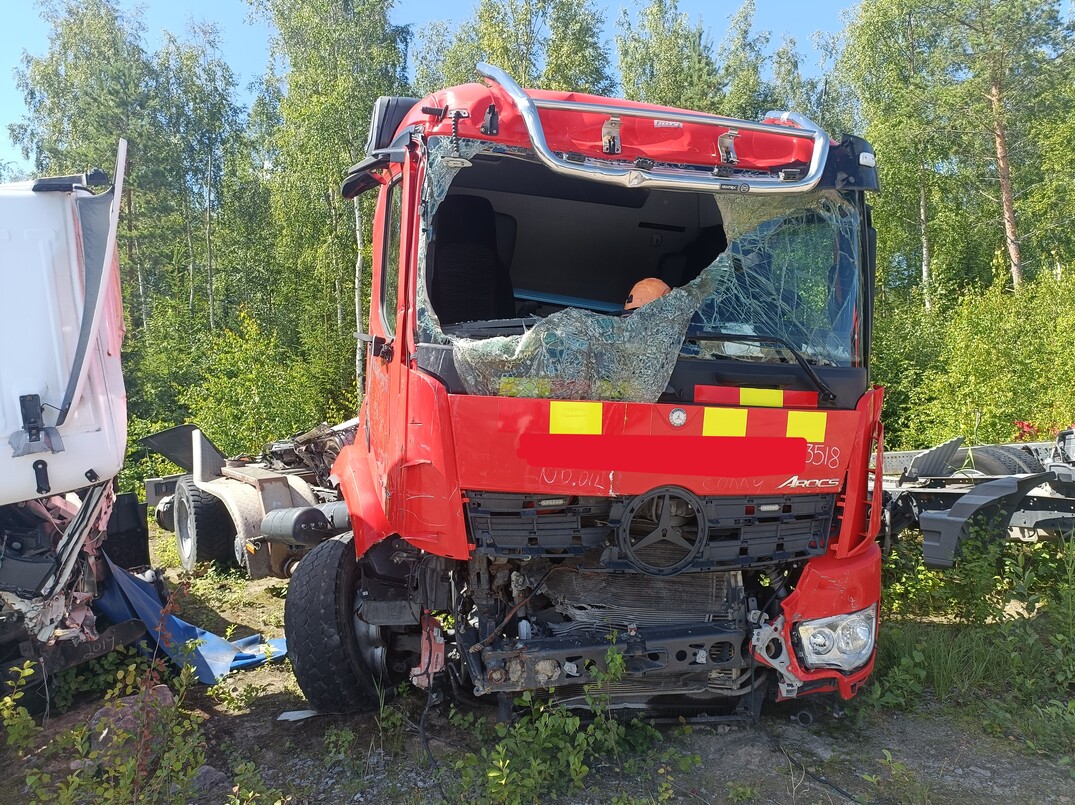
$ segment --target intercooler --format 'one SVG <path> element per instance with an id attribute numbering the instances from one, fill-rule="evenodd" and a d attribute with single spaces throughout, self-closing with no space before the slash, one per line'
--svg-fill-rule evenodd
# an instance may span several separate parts
<path id="1" fill-rule="evenodd" d="M 742 574 L 714 572 L 691 574 L 663 578 L 632 574 L 595 573 L 564 567 L 549 576 L 544 585 L 544 592 L 568 622 L 547 624 L 555 635 L 578 628 L 599 626 L 621 630 L 632 624 L 641 628 L 666 625 L 723 621 L 738 622 L 742 616 Z"/>

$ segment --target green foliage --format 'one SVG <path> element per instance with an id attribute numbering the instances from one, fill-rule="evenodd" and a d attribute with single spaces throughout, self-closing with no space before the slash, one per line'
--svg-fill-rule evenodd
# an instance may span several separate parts
<path id="1" fill-rule="evenodd" d="M 149 656 L 133 647 L 122 646 L 105 655 L 74 667 L 65 669 L 54 676 L 50 684 L 50 703 L 61 712 L 66 711 L 78 696 L 85 694 L 96 696 L 105 695 L 110 698 L 135 694 L 139 689 L 140 680 L 150 675 L 158 679 L 168 679 L 168 668 L 161 659 Z"/>
<path id="2" fill-rule="evenodd" d="M 655 0 L 639 9 L 634 19 L 622 8 L 617 23 L 616 41 L 623 94 L 629 99 L 702 111 L 719 112 L 723 95 L 720 78 L 710 36 L 701 24 L 691 25 L 686 14 L 679 11 L 677 0 Z"/>
<path id="3" fill-rule="evenodd" d="M 129 415 L 127 426 L 127 446 L 126 459 L 118 477 L 118 487 L 120 492 L 136 492 L 141 500 L 145 498 L 145 490 L 144 483 L 147 478 L 161 477 L 184 472 L 181 468 L 139 443 L 140 439 L 171 426 L 173 423 L 143 420 L 135 415 Z"/>
<path id="4" fill-rule="evenodd" d="M 886 801 L 890 801 L 899 805 L 928 805 L 933 802 L 930 785 L 924 781 L 905 763 L 895 758 L 890 750 L 882 749 L 882 758 L 878 760 L 882 772 L 878 774 L 861 774 L 862 779 L 876 788 L 877 792 Z"/>
<path id="5" fill-rule="evenodd" d="M 208 695 L 220 704 L 224 710 L 231 712 L 241 712 L 246 711 L 268 690 L 267 686 L 250 683 L 240 684 L 226 677 L 217 684 L 208 689 Z"/>
<path id="6" fill-rule="evenodd" d="M 255 763 L 245 761 L 240 761 L 233 766 L 235 784 L 230 795 L 225 801 L 225 805 L 281 805 L 291 799 L 285 797 L 280 791 L 267 785 Z"/>
<path id="7" fill-rule="evenodd" d="M 728 801 L 735 803 L 746 803 L 753 802 L 761 795 L 757 788 L 745 783 L 735 782 L 730 781 L 726 783 Z"/>
<path id="8" fill-rule="evenodd" d="M 132 678 L 137 689 L 132 710 L 135 726 L 132 732 L 118 722 L 109 729 L 107 738 L 95 747 L 85 726 L 58 741 L 57 750 L 74 771 L 63 780 L 37 770 L 29 772 L 25 781 L 34 803 L 56 802 L 65 803 L 119 803 L 142 802 L 181 803 L 191 800 L 193 777 L 204 762 L 204 742 L 197 717 L 182 706 L 194 678 L 192 667 L 187 666 L 173 679 L 174 703 L 168 704 L 150 693 L 159 680 L 153 668 Z M 127 673 L 121 670 L 120 686 L 127 685 Z"/>
<path id="9" fill-rule="evenodd" d="M 1027 421 L 1045 434 L 1075 422 L 1075 399 L 1067 386 L 1054 380 L 1069 374 L 1075 348 L 1075 316 L 1071 308 L 1075 293 L 1075 274 L 1058 282 L 1048 275 L 1026 284 L 1018 294 L 1011 294 L 999 282 L 980 295 L 967 295 L 946 315 L 932 320 L 941 329 L 940 348 L 936 353 L 926 340 L 926 353 L 944 355 L 944 361 L 910 374 L 917 382 L 909 386 L 898 376 L 894 376 L 908 405 L 896 421 L 904 426 L 900 441 L 926 447 L 957 435 L 976 438 L 977 443 L 1003 443 L 1018 438 L 1017 421 Z M 887 356 L 881 360 L 892 368 L 905 363 Z"/>
<path id="10" fill-rule="evenodd" d="M 507 70 L 522 86 L 606 94 L 612 91 L 614 83 L 610 73 L 610 56 L 602 41 L 600 12 L 591 3 L 572 0 L 478 0 L 470 20 L 454 28 L 441 21 L 432 21 L 419 32 L 416 56 L 415 85 L 419 93 L 428 93 L 441 88 L 474 80 L 476 64 L 481 60 Z"/>
<path id="11" fill-rule="evenodd" d="M 1034 544 L 973 540 L 964 545 L 955 570 L 929 571 L 920 562 L 920 548 L 911 543 L 898 548 L 885 569 L 882 598 L 885 608 L 874 675 L 850 706 L 857 719 L 867 719 L 878 711 L 918 709 L 928 700 L 979 716 L 989 731 L 1023 740 L 1029 748 L 1066 756 L 1075 755 L 1075 723 L 1069 703 L 1075 690 L 1075 542 L 1071 538 Z"/>
<path id="12" fill-rule="evenodd" d="M 611 645 L 606 654 L 604 667 L 592 666 L 590 672 L 595 681 L 587 686 L 587 698 L 592 720 L 584 726 L 580 717 L 565 707 L 552 705 L 543 701 L 531 691 L 524 692 L 515 702 L 522 711 L 511 724 L 497 723 L 490 733 L 471 716 L 454 713 L 452 719 L 454 725 L 470 729 L 484 743 L 496 740 L 493 745 L 467 754 L 455 764 L 465 792 L 495 803 L 525 803 L 583 788 L 594 761 L 612 758 L 621 765 L 653 747 L 660 737 L 656 730 L 636 719 L 627 724 L 614 718 L 608 709 L 608 687 L 624 676 L 624 656 Z M 698 756 L 676 754 L 677 766 L 685 772 L 701 762 Z M 668 763 L 673 760 L 670 754 L 661 758 L 660 773 L 670 780 Z"/>
<path id="13" fill-rule="evenodd" d="M 307 429 L 318 420 L 318 414 L 305 392 L 312 383 L 307 364 L 289 355 L 273 334 L 265 333 L 257 321 L 245 313 L 240 313 L 238 330 L 223 329 L 209 343 L 211 365 L 203 382 L 180 393 L 181 402 L 190 410 L 192 418 L 214 439 L 225 454 L 258 454 L 265 443 L 275 438 Z"/>
<path id="14" fill-rule="evenodd" d="M 721 66 L 721 83 L 725 88 L 721 109 L 722 114 L 753 120 L 761 119 L 765 113 L 776 106 L 774 94 L 763 74 L 768 61 L 767 51 L 770 35 L 767 31 L 755 33 L 753 29 L 756 5 L 754 0 L 745 0 L 742 6 L 731 18 L 727 34 L 718 52 L 717 61 Z M 794 77 L 789 77 L 790 82 L 794 83 Z"/>
<path id="15" fill-rule="evenodd" d="M 884 193 L 875 200 L 884 285 L 906 291 L 915 287 L 924 299 L 947 304 L 969 287 L 984 287 L 998 276 L 1018 287 L 1024 274 L 1028 277 L 1059 265 L 1057 245 L 1069 242 L 1060 232 L 1064 228 L 1047 206 L 1067 180 L 1042 174 L 1043 143 L 1054 143 L 1055 122 L 1071 120 L 1075 110 L 1070 92 L 1072 27 L 1062 20 L 1060 2 L 943 0 L 928 7 L 905 0 L 870 0 L 857 6 L 847 28 L 842 70 L 854 92 L 866 135 L 877 150 Z"/>
<path id="16" fill-rule="evenodd" d="M 12 747 L 17 751 L 22 752 L 30 748 L 39 729 L 26 707 L 18 702 L 25 697 L 25 688 L 29 680 L 35 673 L 35 664 L 28 659 L 20 666 L 13 667 L 7 670 L 9 678 L 5 680 L 8 691 L 0 700 L 0 721 L 4 725 L 6 745 Z"/>
<path id="17" fill-rule="evenodd" d="M 350 728 L 329 727 L 325 732 L 324 739 L 325 750 L 332 759 L 350 759 L 356 747 L 356 735 Z"/>

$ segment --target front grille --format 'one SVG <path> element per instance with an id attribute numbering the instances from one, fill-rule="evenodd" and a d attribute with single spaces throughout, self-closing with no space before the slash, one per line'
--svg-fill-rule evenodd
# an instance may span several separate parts
<path id="1" fill-rule="evenodd" d="M 609 516 L 613 500 L 606 498 L 519 494 L 472 491 L 467 492 L 466 512 L 471 537 L 479 554 L 505 556 L 551 557 L 582 554 L 592 548 L 605 546 L 610 533 Z"/>
<path id="2" fill-rule="evenodd" d="M 478 555 L 560 558 L 600 552 L 600 561 L 584 563 L 596 570 L 652 573 L 654 568 L 672 568 L 670 574 L 720 569 L 740 569 L 795 561 L 823 554 L 828 547 L 836 495 L 820 494 L 744 497 L 696 497 L 681 489 L 705 524 L 703 542 L 684 568 L 676 564 L 683 556 L 674 545 L 659 543 L 636 552 L 634 558 L 622 535 L 634 526 L 628 519 L 641 517 L 632 505 L 633 497 L 606 498 L 468 491 L 465 511 L 471 540 Z M 666 561 L 661 551 L 672 552 Z"/>

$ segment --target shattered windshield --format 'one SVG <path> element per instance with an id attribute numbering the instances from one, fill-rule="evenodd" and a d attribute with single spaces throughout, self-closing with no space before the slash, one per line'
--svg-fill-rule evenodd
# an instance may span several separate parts
<path id="1" fill-rule="evenodd" d="M 702 301 L 694 316 L 683 350 L 684 355 L 768 360 L 780 349 L 750 339 L 714 341 L 712 335 L 759 335 L 776 337 L 803 353 L 811 363 L 840 366 L 858 365 L 858 312 L 861 305 L 858 264 L 858 212 L 835 193 L 821 191 L 797 198 L 792 206 L 784 199 L 717 199 L 731 233 L 729 249 L 714 263 L 716 289 Z"/>
<path id="2" fill-rule="evenodd" d="M 794 350 L 811 365 L 859 366 L 861 292 L 858 262 L 859 216 L 855 206 L 835 191 L 769 196 L 632 190 L 546 176 L 526 150 L 475 141 L 435 138 L 429 143 L 423 194 L 418 291 L 419 342 L 450 346 L 455 368 L 468 394 L 652 402 L 661 396 L 678 361 L 795 362 Z M 665 292 L 633 311 L 623 309 L 635 282 L 654 279 Z"/>

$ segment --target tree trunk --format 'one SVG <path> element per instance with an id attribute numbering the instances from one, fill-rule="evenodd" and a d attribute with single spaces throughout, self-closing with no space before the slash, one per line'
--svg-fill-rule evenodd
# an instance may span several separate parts
<path id="1" fill-rule="evenodd" d="M 1003 112 L 1001 100 L 1001 89 L 998 80 L 994 78 L 990 87 L 990 98 L 993 118 L 992 127 L 995 143 L 998 174 L 1000 182 L 1005 239 L 1008 254 L 1013 287 L 1018 290 L 1022 282 L 1021 253 L 1015 214 L 1011 169 L 1007 148 L 1007 139 L 1003 121 Z"/>
<path id="2" fill-rule="evenodd" d="M 209 314 L 209 326 L 211 332 L 215 329 L 215 302 L 211 229 L 212 219 L 211 208 L 212 176 L 212 145 L 210 145 L 208 161 L 208 170 L 206 192 L 206 205 L 205 228 L 207 279 L 207 283 Z"/>
<path id="3" fill-rule="evenodd" d="M 126 253 L 127 265 L 135 267 L 137 279 L 139 302 L 139 308 L 143 331 L 146 331 L 148 315 L 145 284 L 143 270 L 140 259 L 135 253 L 134 219 L 135 215 L 133 191 L 129 182 L 124 189 L 126 205 L 125 219 L 127 230 Z"/>
<path id="4" fill-rule="evenodd" d="M 925 168 L 923 164 L 920 168 L 919 181 L 919 218 L 918 223 L 921 247 L 921 285 L 926 310 L 931 310 L 931 261 L 930 244 L 927 232 L 928 213 L 925 174 Z"/>
<path id="5" fill-rule="evenodd" d="M 183 212 L 184 228 L 188 249 L 188 311 L 193 320 L 195 300 L 195 284 L 194 280 L 195 256 L 191 223 L 192 205 L 188 189 L 182 195 L 184 208 Z"/>

